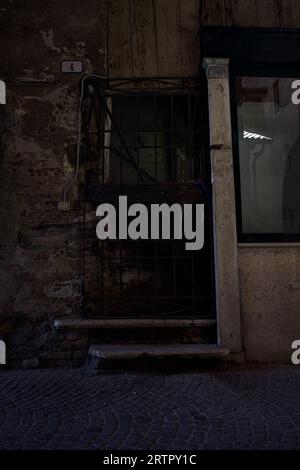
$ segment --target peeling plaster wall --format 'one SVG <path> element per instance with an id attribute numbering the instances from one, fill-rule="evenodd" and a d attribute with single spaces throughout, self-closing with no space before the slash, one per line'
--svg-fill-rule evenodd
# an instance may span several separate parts
<path id="1" fill-rule="evenodd" d="M 81 59 L 85 73 L 92 72 L 107 76 L 171 76 L 194 75 L 198 72 L 200 54 L 198 41 L 199 19 L 199 0 L 165 0 L 72 0 L 2 0 L 0 10 L 0 79 L 5 80 L 7 87 L 7 103 L 1 115 L 2 141 L 0 148 L 0 215 L 2 222 L 0 233 L 0 335 L 7 343 L 7 357 L 9 365 L 27 367 L 80 364 L 87 357 L 88 337 L 75 332 L 59 334 L 53 331 L 52 320 L 64 316 L 77 316 L 82 302 L 81 287 L 82 281 L 81 230 L 82 213 L 77 186 L 71 191 L 72 211 L 58 212 L 57 206 L 62 197 L 64 184 L 75 167 L 80 76 L 61 74 L 60 64 L 63 59 Z M 97 291 L 96 269 L 90 261 L 87 277 Z"/>
<path id="2" fill-rule="evenodd" d="M 57 204 L 62 198 L 62 191 L 67 177 L 74 169 L 78 115 L 79 77 L 60 74 L 60 60 L 74 58 L 82 60 L 86 71 L 105 73 L 105 57 L 104 2 L 93 0 L 80 1 L 68 0 L 61 2 L 30 0 L 2 1 L 0 13 L 0 78 L 5 80 L 7 87 L 7 105 L 0 108 L 0 219 L 0 336 L 6 339 L 9 364 L 27 367 L 80 363 L 86 355 L 87 343 L 85 336 L 74 333 L 61 337 L 51 329 L 53 317 L 77 314 L 81 300 L 81 264 L 80 251 L 81 229 L 81 213 L 79 209 L 64 213 L 57 210 Z"/>

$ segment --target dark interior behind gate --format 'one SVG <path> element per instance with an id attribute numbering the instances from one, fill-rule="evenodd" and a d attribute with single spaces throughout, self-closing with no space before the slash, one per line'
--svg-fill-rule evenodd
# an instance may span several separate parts
<path id="1" fill-rule="evenodd" d="M 104 317 L 150 317 L 205 318 L 213 316 L 212 290 L 213 286 L 212 268 L 210 183 L 209 168 L 206 152 L 206 127 L 201 110 L 198 78 L 185 79 L 161 79 L 115 80 L 105 81 L 91 79 L 87 82 L 82 106 L 82 150 L 84 162 L 82 196 L 84 203 L 83 247 L 85 315 Z M 98 220 L 95 216 L 96 207 L 101 203 L 108 202 L 118 205 L 118 195 L 128 195 L 128 205 L 139 201 L 148 206 L 152 203 L 205 203 L 205 238 L 204 249 L 197 251 L 187 251 L 182 240 L 119 240 L 101 241 L 96 238 L 95 228 Z"/>

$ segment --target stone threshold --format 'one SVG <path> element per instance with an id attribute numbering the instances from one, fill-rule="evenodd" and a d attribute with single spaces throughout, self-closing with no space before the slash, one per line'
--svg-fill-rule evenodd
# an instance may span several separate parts
<path id="1" fill-rule="evenodd" d="M 154 318 L 146 319 L 128 318 L 98 319 L 69 318 L 71 319 L 54 319 L 54 327 L 57 329 L 67 328 L 82 329 L 104 329 L 149 328 L 179 328 L 202 327 L 212 327 L 216 325 L 216 319 L 152 319 Z"/>
<path id="2" fill-rule="evenodd" d="M 89 351 L 89 356 L 93 358 L 105 361 L 112 360 L 123 360 L 143 358 L 156 358 L 160 359 L 175 358 L 200 358 L 204 359 L 213 358 L 221 358 L 229 354 L 229 350 L 214 344 L 136 344 L 130 345 L 110 344 L 100 344 L 96 345 L 91 345 Z"/>

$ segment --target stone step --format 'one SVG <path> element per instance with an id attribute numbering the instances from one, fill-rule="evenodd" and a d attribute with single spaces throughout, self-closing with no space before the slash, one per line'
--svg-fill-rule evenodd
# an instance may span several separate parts
<path id="1" fill-rule="evenodd" d="M 221 358 L 229 354 L 229 350 L 214 344 L 129 344 L 122 345 L 118 344 L 96 344 L 90 346 L 89 352 L 89 356 L 102 361 L 123 360 L 143 358 L 156 358 L 160 359 L 179 358 L 197 358 L 201 359 L 216 358 Z"/>
<path id="2" fill-rule="evenodd" d="M 68 328 L 79 329 L 116 329 L 151 328 L 191 328 L 195 327 L 208 328 L 216 325 L 216 320 L 212 319 L 155 319 L 151 318 L 147 319 L 129 318 L 120 318 L 108 319 L 110 318 L 100 319 L 67 318 L 63 319 L 58 319 L 54 320 L 54 327 L 57 329 L 64 329 Z"/>

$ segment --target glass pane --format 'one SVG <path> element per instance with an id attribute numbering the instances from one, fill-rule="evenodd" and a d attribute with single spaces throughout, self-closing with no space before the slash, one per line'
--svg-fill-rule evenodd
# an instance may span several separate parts
<path id="1" fill-rule="evenodd" d="M 290 78 L 266 77 L 243 77 L 237 78 L 237 95 L 239 146 L 242 219 L 242 228 L 244 233 L 300 233 L 300 106 L 292 103 L 292 94 L 296 92 L 291 86 L 296 79 Z"/>

